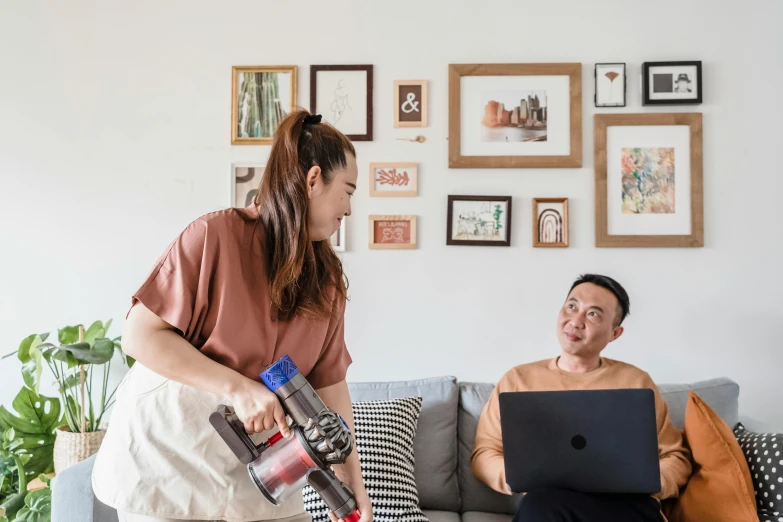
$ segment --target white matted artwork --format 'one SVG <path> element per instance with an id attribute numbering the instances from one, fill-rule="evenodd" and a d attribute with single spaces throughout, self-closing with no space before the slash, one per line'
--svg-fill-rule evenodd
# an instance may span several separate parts
<path id="1" fill-rule="evenodd" d="M 568 76 L 465 76 L 460 79 L 462 92 L 460 116 L 462 154 L 470 156 L 567 156 L 570 152 L 570 96 Z"/>
<path id="2" fill-rule="evenodd" d="M 643 105 L 701 104 L 702 100 L 702 61 L 684 61 L 682 62 L 645 62 L 642 66 L 642 97 Z"/>
<path id="3" fill-rule="evenodd" d="M 244 208 L 252 204 L 262 179 L 265 167 L 265 164 L 255 163 L 248 163 L 246 164 L 233 164 L 231 171 L 231 206 L 240 208 Z"/>
<path id="4" fill-rule="evenodd" d="M 626 67 L 625 63 L 597 63 L 595 67 L 595 107 L 626 107 Z"/>
<path id="5" fill-rule="evenodd" d="M 472 196 L 448 195 L 447 229 L 447 245 L 486 246 L 510 246 L 512 200 L 511 196 Z"/>
<path id="6" fill-rule="evenodd" d="M 639 125 L 635 126 L 610 126 L 607 130 L 607 193 L 607 230 L 609 235 L 688 235 L 692 233 L 691 224 L 690 129 L 688 125 Z"/>
<path id="7" fill-rule="evenodd" d="M 329 239 L 330 244 L 335 251 L 340 252 L 344 252 L 346 249 L 346 225 L 347 217 L 344 216 L 341 221 L 341 223 L 337 231 L 332 234 Z"/>
<path id="8" fill-rule="evenodd" d="M 418 195 L 418 167 L 417 163 L 400 162 L 372 162 L 369 167 L 370 169 L 370 195 L 373 197 L 412 197 Z"/>
<path id="9" fill-rule="evenodd" d="M 311 112 L 321 114 L 324 120 L 339 130 L 353 141 L 372 141 L 372 85 L 373 65 L 311 65 Z"/>

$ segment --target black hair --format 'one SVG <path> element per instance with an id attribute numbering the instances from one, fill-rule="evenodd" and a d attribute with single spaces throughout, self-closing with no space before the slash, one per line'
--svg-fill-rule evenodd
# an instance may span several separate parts
<path id="1" fill-rule="evenodd" d="M 573 284 L 568 294 L 576 287 L 584 283 L 590 283 L 608 290 L 615 296 L 618 302 L 618 310 L 616 314 L 615 326 L 619 326 L 630 313 L 630 299 L 625 289 L 615 280 L 607 276 L 595 274 L 582 274 Z"/>

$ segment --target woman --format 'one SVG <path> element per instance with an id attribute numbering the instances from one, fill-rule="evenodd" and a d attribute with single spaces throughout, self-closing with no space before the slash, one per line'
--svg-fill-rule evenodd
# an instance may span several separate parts
<path id="1" fill-rule="evenodd" d="M 251 521 L 284 519 L 288 522 L 309 521 L 298 493 L 278 508 L 265 501 L 245 469 L 207 420 L 219 403 L 231 404 L 249 433 L 258 433 L 278 427 L 284 436 L 290 433 L 279 400 L 261 383 L 259 375 L 280 357 L 288 354 L 328 406 L 343 416 L 353 432 L 352 408 L 345 378 L 351 359 L 344 342 L 343 321 L 347 286 L 340 262 L 327 241 L 351 212 L 350 199 L 356 189 L 357 171 L 354 146 L 343 134 L 302 109 L 287 116 L 278 128 L 255 204 L 243 209 L 228 209 L 204 215 L 192 222 L 171 244 L 133 297 L 123 334 L 123 349 L 137 361 L 120 385 L 109 428 L 95 462 L 92 487 L 98 499 L 117 510 L 120 522 L 195 520 Z M 362 481 L 357 453 L 353 451 L 345 464 L 335 467 L 336 474 L 354 490 L 362 522 L 372 522 L 372 507 Z"/>

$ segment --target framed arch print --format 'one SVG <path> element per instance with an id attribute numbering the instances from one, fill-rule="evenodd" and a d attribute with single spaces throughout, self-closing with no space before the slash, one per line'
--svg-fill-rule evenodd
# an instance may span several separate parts
<path id="1" fill-rule="evenodd" d="M 569 247 L 568 230 L 568 198 L 533 198 L 533 247 Z"/>

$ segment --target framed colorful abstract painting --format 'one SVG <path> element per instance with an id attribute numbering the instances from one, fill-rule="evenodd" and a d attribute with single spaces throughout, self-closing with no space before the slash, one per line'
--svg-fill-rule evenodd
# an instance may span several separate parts
<path id="1" fill-rule="evenodd" d="M 370 177 L 369 181 L 370 193 L 371 197 L 409 197 L 416 196 L 418 192 L 418 168 L 416 163 L 402 163 L 386 162 L 384 163 L 370 163 L 369 170 Z"/>
<path id="2" fill-rule="evenodd" d="M 510 246 L 512 202 L 512 196 L 480 196 L 448 195 L 447 233 L 446 245 L 479 246 Z"/>
<path id="3" fill-rule="evenodd" d="M 598 114 L 594 116 L 595 209 L 596 247 L 702 247 L 704 243 L 703 195 L 702 115 L 698 113 L 661 113 L 657 114 Z"/>
<path id="4" fill-rule="evenodd" d="M 368 217 L 369 241 L 369 249 L 417 249 L 416 230 L 417 217 L 413 215 L 371 215 Z"/>
<path id="5" fill-rule="evenodd" d="M 315 114 L 321 114 L 324 120 L 339 130 L 353 141 L 373 141 L 373 65 L 310 65 L 310 111 Z"/>
<path id="6" fill-rule="evenodd" d="M 533 247 L 568 247 L 568 198 L 533 198 Z"/>
<path id="7" fill-rule="evenodd" d="M 450 64 L 449 72 L 449 168 L 573 168 L 582 166 L 582 65 L 578 63 L 528 64 Z"/>
<path id="8" fill-rule="evenodd" d="M 270 144 L 275 131 L 283 118 L 297 106 L 297 66 L 234 66 L 232 70 L 232 120 L 231 143 L 237 145 Z"/>

